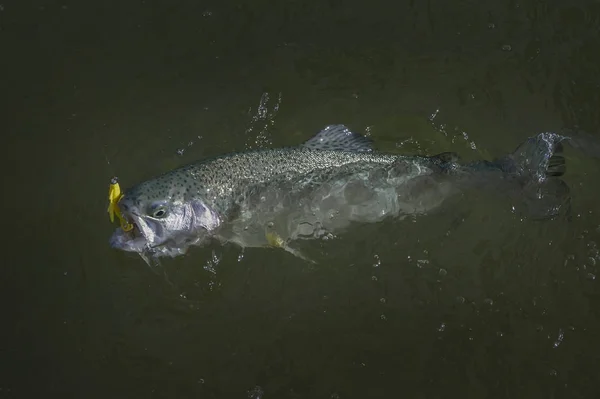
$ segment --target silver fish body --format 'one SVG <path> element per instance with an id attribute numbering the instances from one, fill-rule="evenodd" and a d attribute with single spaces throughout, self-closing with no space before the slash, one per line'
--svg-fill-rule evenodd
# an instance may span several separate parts
<path id="1" fill-rule="evenodd" d="M 298 147 L 260 150 L 226 155 L 185 166 L 139 184 L 127 190 L 119 204 L 124 217 L 135 225 L 133 232 L 115 231 L 110 242 L 114 248 L 155 257 L 182 255 L 191 245 L 201 245 L 213 238 L 225 242 L 233 242 L 243 246 L 273 246 L 273 237 L 284 248 L 290 240 L 306 237 L 315 237 L 347 228 L 352 222 L 377 222 L 387 218 L 427 212 L 440 206 L 445 199 L 457 192 L 465 181 L 482 180 L 533 180 L 543 178 L 549 166 L 557 170 L 564 166 L 564 159 L 555 153 L 562 136 L 546 133 L 526 142 L 512 154 L 498 161 L 460 164 L 455 154 L 445 153 L 430 157 L 392 155 L 373 152 L 368 138 L 351 133 L 344 125 L 332 125 L 327 127 L 310 140 Z"/>

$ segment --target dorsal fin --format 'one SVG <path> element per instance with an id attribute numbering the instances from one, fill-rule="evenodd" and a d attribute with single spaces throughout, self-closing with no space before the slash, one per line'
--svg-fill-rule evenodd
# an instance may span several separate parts
<path id="1" fill-rule="evenodd" d="M 345 126 L 341 124 L 336 125 L 331 125 L 327 126 L 312 138 L 305 142 L 302 146 L 307 148 L 319 150 L 349 151 L 358 152 L 367 152 L 372 151 L 371 140 L 364 136 L 352 132 Z"/>

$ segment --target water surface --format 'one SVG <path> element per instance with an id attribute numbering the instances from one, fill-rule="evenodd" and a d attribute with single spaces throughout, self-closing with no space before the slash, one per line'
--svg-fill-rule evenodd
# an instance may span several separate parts
<path id="1" fill-rule="evenodd" d="M 363 226 L 332 239 L 302 244 L 320 262 L 315 266 L 279 250 L 210 246 L 164 264 L 164 270 L 154 274 L 139 257 L 108 248 L 112 228 L 105 211 L 108 179 L 116 174 L 125 186 L 188 162 L 224 152 L 301 143 L 327 124 L 342 123 L 375 139 L 378 149 L 402 153 L 459 152 L 465 160 L 503 155 L 533 133 L 578 127 L 600 140 L 599 55 L 600 8 L 598 2 L 430 1 L 209 1 L 63 2 L 38 0 L 30 2 L 4 2 L 0 7 L 2 129 L 5 141 L 5 220 L 9 220 L 2 280 L 5 297 L 0 392 L 10 397 L 53 394 L 67 397 L 246 398 L 440 398 L 456 396 L 479 398 L 592 398 L 598 396 L 600 224 L 600 161 L 567 148 L 568 171 L 564 178 L 571 187 L 573 218 L 536 222 L 522 218 L 506 201 L 490 192 L 475 194 L 441 212 L 405 221 Z"/>

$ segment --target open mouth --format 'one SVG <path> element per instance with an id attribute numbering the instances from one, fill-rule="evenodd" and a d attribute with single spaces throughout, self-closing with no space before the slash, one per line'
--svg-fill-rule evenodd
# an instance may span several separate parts
<path id="1" fill-rule="evenodd" d="M 120 227 L 117 228 L 110 239 L 110 245 L 114 248 L 130 252 L 135 252 L 139 253 L 147 251 L 151 247 L 149 247 L 147 238 L 144 234 L 138 222 L 139 219 L 128 213 L 122 213 L 123 219 Z"/>

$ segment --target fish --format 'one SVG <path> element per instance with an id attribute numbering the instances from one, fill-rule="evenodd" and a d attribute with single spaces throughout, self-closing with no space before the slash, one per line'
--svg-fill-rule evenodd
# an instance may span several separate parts
<path id="1" fill-rule="evenodd" d="M 185 255 L 192 246 L 204 246 L 211 242 L 232 243 L 243 247 L 270 247 L 281 248 L 300 258 L 311 261 L 291 245 L 295 240 L 322 238 L 341 233 L 356 223 L 374 223 L 430 213 L 439 208 L 449 199 L 467 189 L 489 187 L 493 189 L 512 193 L 529 205 L 530 214 L 535 218 L 552 218 L 569 206 L 569 188 L 560 177 L 564 175 L 566 166 L 562 143 L 569 137 L 550 132 L 540 133 L 525 140 L 512 152 L 496 159 L 465 162 L 454 152 L 445 152 L 429 156 L 392 154 L 374 151 L 372 139 L 353 132 L 344 124 L 327 126 L 308 141 L 293 147 L 260 149 L 217 156 L 186 165 L 141 182 L 124 190 L 118 206 L 122 216 L 132 229 L 116 228 L 110 239 L 110 246 L 121 251 L 139 253 L 145 260 Z"/>

